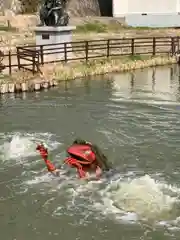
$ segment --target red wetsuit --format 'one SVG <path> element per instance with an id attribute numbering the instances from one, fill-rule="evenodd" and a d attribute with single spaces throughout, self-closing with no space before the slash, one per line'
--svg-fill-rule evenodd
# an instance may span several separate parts
<path id="1" fill-rule="evenodd" d="M 73 157 L 68 157 L 63 161 L 71 167 L 75 167 L 77 170 L 80 179 L 81 178 L 85 178 L 87 174 L 88 171 L 89 173 L 89 170 L 92 170 L 96 172 L 96 175 L 98 179 L 101 174 L 101 169 L 97 164 L 95 160 L 95 155 L 90 149 L 89 151 L 89 146 L 83 145 L 79 145 L 79 147 L 82 152 L 82 157 L 84 153 L 85 154 L 88 161 L 80 161 Z M 38 150 L 46 165 L 49 172 L 53 172 L 58 169 L 52 164 L 50 160 L 48 160 L 48 150 L 42 145 L 38 145 L 36 149 L 37 150 Z M 72 145 L 71 148 L 71 152 L 73 152 L 73 146 L 75 145 Z"/>

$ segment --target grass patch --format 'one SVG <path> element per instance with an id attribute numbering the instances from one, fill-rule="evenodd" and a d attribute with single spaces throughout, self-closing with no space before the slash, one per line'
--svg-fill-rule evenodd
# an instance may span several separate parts
<path id="1" fill-rule="evenodd" d="M 150 30 L 148 31 L 163 30 L 174 29 L 176 28 L 161 27 L 163 28 L 157 27 L 148 27 L 144 26 L 140 27 L 135 27 L 123 25 L 122 23 L 115 21 L 110 22 L 105 24 L 97 20 L 96 21 L 90 22 L 86 22 L 83 24 L 76 26 L 76 30 L 75 33 L 86 33 L 90 32 L 99 33 L 116 32 L 117 32 L 123 29 L 124 30 L 130 30 L 145 31 Z"/>
<path id="2" fill-rule="evenodd" d="M 9 82 L 10 80 L 11 82 L 11 76 L 10 76 L 7 74 L 5 74 L 1 72 L 0 75 L 0 84 Z"/>
<path id="3" fill-rule="evenodd" d="M 144 60 L 144 57 L 140 55 L 132 55 L 128 56 L 129 60 L 134 61 L 140 60 Z"/>
<path id="4" fill-rule="evenodd" d="M 139 27 L 141 26 L 137 27 L 127 26 L 126 28 L 130 29 L 139 30 L 158 30 L 162 28 L 153 27 L 155 28 L 151 27 L 147 27 L 145 26 Z M 167 29 L 165 28 L 164 28 L 162 29 Z"/>
<path id="5" fill-rule="evenodd" d="M 167 30 L 174 29 L 178 29 L 178 26 L 177 28 L 175 27 L 155 27 L 141 26 L 136 27 L 128 26 L 126 27 L 128 28 L 138 30 L 143 30 L 141 31 L 146 30 Z"/>
<path id="6" fill-rule="evenodd" d="M 153 58 L 152 55 L 131 55 L 127 56 L 121 56 L 113 57 L 113 59 L 117 60 L 115 59 L 117 59 L 123 63 L 139 61 L 143 61 Z"/>
<path id="7" fill-rule="evenodd" d="M 92 32 L 103 33 L 108 31 L 108 25 L 102 23 L 98 21 L 94 21 L 96 22 L 88 22 L 84 24 L 80 25 L 77 26 L 75 32 L 78 33 L 83 33 Z"/>
<path id="8" fill-rule="evenodd" d="M 128 27 L 123 26 L 121 23 L 114 21 L 107 23 L 106 24 L 101 22 L 97 20 L 96 21 L 90 22 L 86 22 L 83 24 L 76 26 L 75 34 L 76 33 L 89 33 L 87 32 L 102 33 L 115 32 L 119 31 L 124 28 L 126 29 Z"/>

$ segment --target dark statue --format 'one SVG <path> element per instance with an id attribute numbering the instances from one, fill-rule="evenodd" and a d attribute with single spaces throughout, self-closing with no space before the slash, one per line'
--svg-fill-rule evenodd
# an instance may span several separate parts
<path id="1" fill-rule="evenodd" d="M 40 10 L 40 22 L 41 20 L 40 26 L 67 26 L 69 22 L 69 16 L 67 12 L 65 10 L 66 0 L 44 0 L 44 2 L 41 7 Z"/>

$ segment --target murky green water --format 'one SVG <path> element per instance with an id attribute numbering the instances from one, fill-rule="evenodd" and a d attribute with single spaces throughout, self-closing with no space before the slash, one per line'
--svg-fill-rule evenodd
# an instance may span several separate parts
<path id="1" fill-rule="evenodd" d="M 62 83 L 60 87 L 46 92 L 27 94 L 20 96 L 2 96 L 0 110 L 0 218 L 1 239 L 9 240 L 26 240 L 73 239 L 88 240 L 92 239 L 105 240 L 118 240 L 179 239 L 180 233 L 180 147 L 180 104 L 179 81 L 180 71 L 177 66 L 152 69 L 140 70 L 132 74 L 117 74 L 90 80 L 74 81 L 66 85 Z M 51 158 L 57 165 L 61 164 L 65 154 L 64 149 L 78 136 L 98 144 L 104 151 L 112 163 L 114 169 L 97 182 L 88 182 L 77 180 L 75 171 L 62 170 L 61 177 L 57 179 L 48 174 L 41 159 L 35 150 L 36 142 L 43 141 L 49 146 Z"/>

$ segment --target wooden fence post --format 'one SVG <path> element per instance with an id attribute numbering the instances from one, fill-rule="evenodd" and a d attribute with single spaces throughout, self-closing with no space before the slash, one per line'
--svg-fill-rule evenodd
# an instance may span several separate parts
<path id="1" fill-rule="evenodd" d="M 41 45 L 40 48 L 40 54 L 41 64 L 44 65 L 44 52 L 43 45 Z"/>
<path id="2" fill-rule="evenodd" d="M 67 43 L 64 43 L 64 60 L 66 64 L 68 60 L 67 57 Z"/>
<path id="3" fill-rule="evenodd" d="M 88 62 L 88 58 L 89 48 L 89 42 L 87 40 L 85 43 L 85 56 L 86 62 Z"/>
<path id="4" fill-rule="evenodd" d="M 32 51 L 34 52 L 30 52 L 32 53 L 32 68 L 33 76 L 35 73 L 35 69 L 36 65 L 35 60 L 36 56 L 36 52 Z"/>
<path id="5" fill-rule="evenodd" d="M 133 37 L 131 40 L 131 54 L 133 57 L 134 53 L 134 45 L 135 39 Z"/>
<path id="6" fill-rule="evenodd" d="M 20 49 L 21 48 L 17 47 L 17 57 L 18 69 L 20 70 L 21 67 L 20 62 Z"/>
<path id="7" fill-rule="evenodd" d="M 174 37 L 171 37 L 171 47 L 172 55 L 174 55 L 175 51 Z"/>
<path id="8" fill-rule="evenodd" d="M 156 39 L 157 38 L 153 37 L 153 44 L 152 48 L 153 46 L 153 51 L 152 52 L 154 57 L 156 54 Z"/>
<path id="9" fill-rule="evenodd" d="M 180 37 L 178 35 L 177 39 L 178 51 L 177 49 L 178 53 L 180 49 L 179 48 L 179 43 Z"/>
<path id="10" fill-rule="evenodd" d="M 108 39 L 107 42 L 107 58 L 109 58 L 110 54 L 110 39 Z"/>
<path id="11" fill-rule="evenodd" d="M 39 52 L 36 52 L 37 59 L 36 64 L 37 72 L 40 72 L 40 66 L 39 68 L 40 62 L 40 57 Z"/>
<path id="12" fill-rule="evenodd" d="M 8 54 L 9 66 L 9 73 L 11 76 L 12 72 L 12 60 L 11 62 L 12 59 L 11 58 L 12 54 L 11 56 L 11 51 L 10 49 Z"/>
<path id="13" fill-rule="evenodd" d="M 177 53 L 179 53 L 179 36 L 176 37 L 175 51 Z"/>

